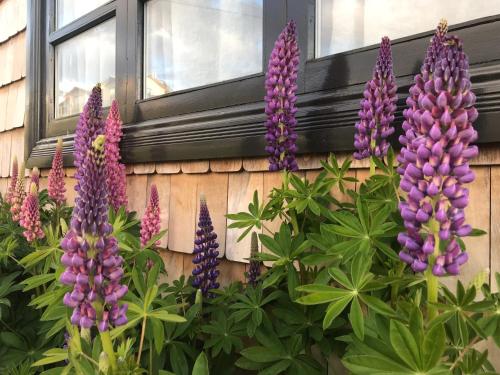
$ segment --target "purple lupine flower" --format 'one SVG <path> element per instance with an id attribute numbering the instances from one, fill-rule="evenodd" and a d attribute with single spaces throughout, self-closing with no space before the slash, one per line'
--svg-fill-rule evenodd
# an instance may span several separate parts
<path id="1" fill-rule="evenodd" d="M 216 281 L 219 274 L 217 267 L 219 263 L 218 257 L 219 253 L 218 249 L 219 245 L 216 241 L 217 236 L 214 230 L 205 198 L 203 195 L 200 200 L 200 209 L 198 225 L 198 229 L 196 232 L 195 246 L 193 252 L 194 256 L 193 261 L 195 267 L 192 272 L 194 278 L 193 283 L 193 287 L 201 290 L 204 296 L 213 297 L 209 290 L 212 289 L 217 289 L 220 284 Z"/>
<path id="2" fill-rule="evenodd" d="M 125 165 L 119 162 L 121 158 L 119 145 L 122 135 L 122 123 L 117 102 L 113 99 L 106 122 L 105 129 L 106 139 L 105 152 L 106 158 L 107 178 L 108 196 L 109 204 L 116 210 L 123 206 L 127 207 L 126 182 L 126 178 Z"/>
<path id="3" fill-rule="evenodd" d="M 295 116 L 297 109 L 295 105 L 297 99 L 296 95 L 297 87 L 297 78 L 299 62 L 299 50 L 296 35 L 296 26 L 294 21 L 290 21 L 279 36 L 272 51 L 269 61 L 265 84 L 266 92 L 265 100 L 266 104 L 265 111 L 267 116 L 266 151 L 269 155 L 269 170 L 274 171 L 283 169 L 293 171 L 297 170 L 298 166 L 295 157 L 297 150 L 296 142 L 297 138 L 295 127 L 297 123 Z"/>
<path id="4" fill-rule="evenodd" d="M 261 273 L 261 262 L 257 260 L 251 259 L 249 265 L 249 269 L 247 277 L 248 281 L 248 284 L 254 287 L 258 285 L 258 279 Z M 250 253 L 252 258 L 259 252 L 258 245 L 257 234 L 254 232 L 252 232 Z"/>
<path id="5" fill-rule="evenodd" d="M 62 283 L 73 286 L 73 290 L 64 296 L 64 303 L 74 309 L 71 319 L 72 324 L 88 329 L 96 323 L 101 332 L 108 329 L 109 325 L 118 326 L 126 323 L 127 304 L 119 306 L 118 301 L 127 293 L 127 286 L 119 284 L 124 272 L 122 268 L 123 258 L 119 255 L 117 240 L 111 235 L 112 227 L 108 221 L 108 203 L 107 199 L 104 149 L 105 135 L 98 135 L 92 143 L 79 167 L 78 192 L 73 211 L 70 228 L 61 242 L 61 246 L 64 252 L 60 262 L 67 267 L 59 279 Z"/>
<path id="6" fill-rule="evenodd" d="M 6 197 L 6 202 L 12 205 L 13 195 L 14 197 L 17 181 L 19 174 L 17 157 L 15 155 L 12 162 L 12 164 L 11 177 Z"/>
<path id="7" fill-rule="evenodd" d="M 31 172 L 30 178 L 30 182 L 29 186 L 31 186 L 31 184 L 35 184 L 38 192 L 39 188 L 40 180 L 40 172 L 38 168 L 36 167 L 34 167 Z"/>
<path id="8" fill-rule="evenodd" d="M 43 238 L 45 235 L 42 229 L 40 218 L 40 210 L 38 196 L 38 187 L 35 182 L 31 182 L 29 192 L 23 202 L 19 224 L 24 228 L 23 235 L 27 240 L 29 242 L 33 242 L 34 240 Z"/>
<path id="9" fill-rule="evenodd" d="M 61 138 L 59 138 L 56 147 L 55 153 L 52 162 L 52 167 L 49 173 L 48 180 L 48 194 L 51 199 L 58 205 L 64 204 L 66 199 L 65 194 L 66 191 L 64 178 L 65 174 L 63 167 L 63 160 L 62 149 L 63 143 Z"/>
<path id="10" fill-rule="evenodd" d="M 20 219 L 21 210 L 24 199 L 26 194 L 25 191 L 25 185 L 24 176 L 21 174 L 24 173 L 24 162 L 20 167 L 21 175 L 18 176 L 13 194 L 12 193 L 10 212 L 11 212 L 12 220 L 18 222 Z"/>
<path id="11" fill-rule="evenodd" d="M 398 240 L 404 247 L 399 256 L 417 272 L 425 271 L 430 263 L 434 275 L 441 276 L 448 274 L 455 275 L 459 273 L 459 267 L 467 261 L 467 254 L 460 249 L 458 237 L 467 236 L 471 231 L 471 227 L 465 223 L 464 210 L 469 200 L 469 191 L 464 185 L 473 181 L 475 176 L 468 162 L 478 154 L 478 148 L 469 144 L 477 139 L 477 134 L 472 125 L 479 114 L 474 106 L 476 98 L 472 91 L 468 68 L 468 59 L 462 48 L 462 41 L 454 36 L 444 39 L 434 66 L 433 73 L 424 84 L 424 90 L 419 92 L 416 109 L 412 111 L 414 138 L 409 139 L 403 156 L 405 168 L 400 185 L 401 189 L 408 193 L 407 201 L 400 204 L 400 209 L 407 232 L 399 234 Z"/>
<path id="12" fill-rule="evenodd" d="M 399 163 L 398 172 L 401 176 L 404 174 L 407 163 L 404 155 L 407 150 L 406 146 L 414 140 L 417 136 L 415 127 L 416 127 L 413 117 L 418 110 L 419 102 L 418 102 L 420 94 L 425 92 L 425 83 L 430 81 L 433 75 L 436 62 L 444 45 L 444 41 L 448 30 L 447 21 L 442 19 L 437 27 L 434 35 L 429 44 L 424 61 L 419 74 L 415 75 L 414 82 L 409 91 L 410 94 L 406 100 L 407 107 L 403 112 L 405 120 L 402 125 L 404 134 L 399 137 L 399 140 L 402 145 L 401 151 L 397 158 Z M 408 155 L 411 159 L 412 152 Z"/>
<path id="13" fill-rule="evenodd" d="M 157 188 L 155 184 L 151 184 L 151 189 L 150 198 L 144 215 L 141 221 L 140 237 L 141 241 L 141 245 L 144 246 L 156 235 L 160 232 L 161 225 L 160 214 L 160 207 L 159 196 Z M 157 246 L 161 245 L 159 239 L 155 244 Z"/>
<path id="14" fill-rule="evenodd" d="M 354 154 L 354 158 L 360 160 L 371 156 L 382 157 L 386 155 L 389 145 L 387 138 L 394 133 L 394 127 L 391 125 L 394 119 L 397 97 L 396 93 L 397 89 L 393 72 L 391 46 L 389 37 L 383 37 L 381 43 L 377 60 L 373 73 L 372 79 L 366 83 L 360 110 L 358 113 L 360 120 L 355 124 L 356 132 L 354 138 L 354 145 L 357 150 Z"/>
<path id="15" fill-rule="evenodd" d="M 80 168 L 87 154 L 87 150 L 91 148 L 92 143 L 97 136 L 105 133 L 105 121 L 103 120 L 102 105 L 102 94 L 100 84 L 97 84 L 92 90 L 91 94 L 81 113 L 76 127 L 74 145 L 74 164 L 77 169 L 75 175 L 75 179 L 79 179 Z"/>

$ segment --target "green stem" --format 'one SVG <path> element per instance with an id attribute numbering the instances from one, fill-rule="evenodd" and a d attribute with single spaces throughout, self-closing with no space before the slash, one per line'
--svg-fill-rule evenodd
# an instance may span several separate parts
<path id="1" fill-rule="evenodd" d="M 146 315 L 143 319 L 142 328 L 141 334 L 139 347 L 137 361 L 137 365 L 140 365 L 140 361 L 143 348 L 144 341 L 145 335 L 146 326 L 147 320 Z"/>
<path id="2" fill-rule="evenodd" d="M 294 209 L 291 209 L 289 210 L 290 214 L 291 222 L 295 236 L 298 236 L 299 232 L 299 227 L 296 213 Z"/>
<path id="3" fill-rule="evenodd" d="M 376 167 L 375 162 L 374 162 L 372 157 L 370 157 L 370 177 L 374 175 L 375 175 Z"/>
<path id="4" fill-rule="evenodd" d="M 152 340 L 149 340 L 149 369 L 151 375 L 153 372 L 153 344 Z"/>
<path id="5" fill-rule="evenodd" d="M 107 354 L 110 365 L 111 368 L 113 372 L 116 370 L 117 366 L 116 357 L 114 351 L 113 346 L 110 335 L 108 330 L 105 331 L 101 332 L 100 333 L 100 337 L 104 352 Z"/>
<path id="6" fill-rule="evenodd" d="M 434 252 L 432 256 L 430 256 L 430 260 L 427 271 L 425 273 L 427 284 L 427 304 L 428 318 L 430 322 L 436 317 L 438 312 L 436 307 L 432 305 L 438 303 L 438 294 L 439 282 L 437 277 L 432 273 L 432 269 L 434 265 L 435 260 L 440 253 L 439 223 L 435 220 L 431 219 L 429 223 L 429 227 L 435 238 Z"/>

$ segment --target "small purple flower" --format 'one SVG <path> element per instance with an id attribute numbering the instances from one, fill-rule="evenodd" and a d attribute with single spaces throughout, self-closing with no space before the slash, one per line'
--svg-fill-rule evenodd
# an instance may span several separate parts
<path id="1" fill-rule="evenodd" d="M 122 266 L 123 258 L 119 255 L 117 239 L 112 236 L 112 227 L 108 221 L 108 200 L 106 186 L 106 175 L 104 149 L 105 135 L 98 135 L 86 152 L 86 156 L 78 168 L 78 193 L 73 211 L 70 228 L 61 243 L 64 253 L 60 261 L 67 269 L 61 274 L 60 281 L 64 284 L 73 286 L 73 290 L 64 296 L 64 303 L 74 309 L 71 319 L 72 324 L 87 328 L 96 324 L 100 331 L 106 331 L 110 325 L 118 326 L 126 323 L 127 304 L 119 306 L 118 301 L 126 294 L 128 289 L 126 285 L 121 285 L 120 280 L 124 273 Z"/>
<path id="2" fill-rule="evenodd" d="M 297 150 L 296 142 L 297 138 L 295 127 L 297 123 L 295 116 L 297 111 L 296 104 L 297 79 L 299 60 L 299 51 L 296 34 L 296 26 L 294 21 L 290 21 L 281 33 L 276 41 L 269 60 L 265 83 L 266 93 L 265 99 L 266 105 L 265 110 L 267 117 L 266 151 L 269 155 L 269 171 L 284 170 L 297 171 L 298 167 L 295 157 Z"/>
<path id="3" fill-rule="evenodd" d="M 63 161 L 62 148 L 63 144 L 61 138 L 59 138 L 57 144 L 55 153 L 52 162 L 52 167 L 49 173 L 48 180 L 48 195 L 57 205 L 61 205 L 65 203 L 65 191 L 66 193 L 64 177 L 65 175 L 63 167 Z"/>
<path id="4" fill-rule="evenodd" d="M 399 235 L 398 240 L 404 248 L 400 254 L 400 258 L 411 266 L 415 272 L 421 272 L 427 269 L 430 263 L 434 275 L 438 276 L 459 274 L 459 267 L 467 261 L 467 254 L 461 250 L 457 238 L 469 235 L 472 229 L 466 222 L 464 210 L 469 200 L 469 191 L 464 185 L 474 180 L 474 174 L 468 162 L 478 154 L 478 147 L 470 144 L 478 138 L 472 124 L 479 115 L 474 106 L 476 97 L 471 90 L 467 55 L 463 52 L 462 42 L 458 37 L 438 35 L 443 45 L 435 45 L 432 49 L 439 52 L 434 65 L 423 71 L 422 77 L 426 78 L 421 89 L 418 84 L 414 85 L 415 103 L 410 100 L 410 104 L 415 107 L 405 113 L 412 119 L 406 125 L 407 134 L 401 156 L 400 172 L 402 176 L 400 188 L 407 193 L 407 201 L 400 204 L 400 210 L 407 231 Z M 431 58 L 434 53 L 427 53 Z"/>
<path id="5" fill-rule="evenodd" d="M 217 237 L 213 227 L 205 197 L 203 195 L 200 200 L 200 211 L 198 225 L 198 229 L 196 232 L 195 246 L 193 252 L 194 256 L 193 261 L 195 267 L 192 272 L 193 278 L 193 287 L 201 290 L 203 296 L 213 297 L 209 290 L 219 288 L 219 283 L 216 281 L 219 274 L 217 267 L 219 263 L 218 257 L 219 253 L 218 249 L 219 245 L 216 241 Z"/>
<path id="6" fill-rule="evenodd" d="M 256 287 L 258 283 L 258 279 L 261 273 L 261 262 L 257 260 L 251 259 L 249 265 L 249 269 L 247 277 L 249 285 Z M 255 257 L 255 255 L 259 253 L 257 234 L 253 231 L 251 239 L 251 258 Z"/>
<path id="7" fill-rule="evenodd" d="M 358 113 L 360 120 L 355 124 L 356 132 L 354 139 L 354 145 L 357 150 L 354 154 L 355 159 L 363 159 L 371 156 L 382 157 L 386 155 L 389 145 L 387 138 L 394 133 L 394 128 L 392 124 L 396 107 L 397 96 L 396 93 L 397 89 L 393 72 L 392 63 L 391 43 L 388 37 L 383 37 L 381 43 L 377 60 L 373 73 L 372 79 L 366 83 L 360 110 Z"/>

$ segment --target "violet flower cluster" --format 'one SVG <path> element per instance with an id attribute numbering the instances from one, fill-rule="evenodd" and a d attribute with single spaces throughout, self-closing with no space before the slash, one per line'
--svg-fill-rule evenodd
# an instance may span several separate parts
<path id="1" fill-rule="evenodd" d="M 159 196 L 157 188 L 155 184 L 151 184 L 151 189 L 149 201 L 144 215 L 141 221 L 141 225 L 140 234 L 141 245 L 144 246 L 156 235 L 160 232 L 161 225 L 160 214 L 160 207 Z M 161 245 L 159 239 L 155 244 L 157 246 Z"/>
<path id="2" fill-rule="evenodd" d="M 29 243 L 34 241 L 34 240 L 43 238 L 45 235 L 42 229 L 42 226 L 40 218 L 40 211 L 38 195 L 38 187 L 35 182 L 31 181 L 30 188 L 28 194 L 24 200 L 22 205 L 19 223 L 24 228 L 23 235 Z"/>
<path id="3" fill-rule="evenodd" d="M 6 197 L 6 202 L 12 205 L 13 195 L 14 197 L 17 181 L 19 174 L 17 157 L 15 156 L 14 156 L 12 164 L 11 174 L 11 178 L 9 184 Z"/>
<path id="4" fill-rule="evenodd" d="M 26 195 L 25 190 L 25 185 L 24 176 L 21 174 L 24 173 L 24 164 L 22 164 L 20 169 L 21 175 L 18 176 L 15 187 L 10 200 L 11 205 L 10 210 L 13 221 L 18 222 L 20 219 L 21 210 L 24 199 Z"/>
<path id="5" fill-rule="evenodd" d="M 73 290 L 64 296 L 64 303 L 74 309 L 71 319 L 72 324 L 88 329 L 96 323 L 101 332 L 106 331 L 110 325 L 115 326 L 124 325 L 127 321 L 126 314 L 127 304 L 119 306 L 118 301 L 127 293 L 127 286 L 119 284 L 124 272 L 122 268 L 123 258 L 119 255 L 117 240 L 111 235 L 112 227 L 108 221 L 108 206 L 106 186 L 106 176 L 104 151 L 105 135 L 98 135 L 92 143 L 78 169 L 77 194 L 70 227 L 61 243 L 64 253 L 61 260 L 66 269 L 60 278 L 62 283 L 73 286 Z"/>
<path id="6" fill-rule="evenodd" d="M 62 139 L 58 139 L 54 156 L 52 162 L 52 166 L 48 178 L 48 194 L 51 199 L 58 205 L 64 204 L 66 199 L 65 194 L 66 191 L 65 186 L 63 163 L 62 146 L 63 146 Z"/>
<path id="7" fill-rule="evenodd" d="M 203 296 L 213 297 L 209 290 L 219 288 L 219 283 L 216 281 L 219 274 L 217 267 L 220 263 L 218 258 L 219 253 L 218 249 L 219 245 L 216 241 L 217 236 L 214 230 L 205 198 L 202 196 L 200 200 L 200 209 L 198 225 L 198 229 L 196 232 L 195 246 L 193 252 L 194 256 L 193 261 L 195 267 L 192 272 L 193 278 L 193 287 L 201 290 Z"/>
<path id="8" fill-rule="evenodd" d="M 467 261 L 467 254 L 460 249 L 458 237 L 467 236 L 471 231 L 471 227 L 465 223 L 464 210 L 469 201 L 469 191 L 464 185 L 473 181 L 475 176 L 469 166 L 469 160 L 478 155 L 478 148 L 469 144 L 477 139 L 477 134 L 472 125 L 479 114 L 474 106 L 476 98 L 472 91 L 468 68 L 468 59 L 462 48 L 462 42 L 459 38 L 439 35 L 433 39 L 428 57 L 436 55 L 435 64 L 422 69 L 423 86 L 418 77 L 416 83 L 412 88 L 412 95 L 408 100 L 410 105 L 404 115 L 412 121 L 405 124 L 406 133 L 401 139 L 404 146 L 401 155 L 403 162 L 399 169 L 402 174 L 400 186 L 402 190 L 408 193 L 407 201 L 400 204 L 400 209 L 407 232 L 399 234 L 398 240 L 405 247 L 400 253 L 400 258 L 411 266 L 415 272 L 423 272 L 431 265 L 434 276 L 455 275 L 459 273 L 460 266 Z"/>
<path id="9" fill-rule="evenodd" d="M 127 207 L 126 182 L 126 178 L 125 165 L 119 162 L 121 158 L 119 145 L 122 135 L 122 123 L 117 102 L 113 99 L 106 122 L 105 128 L 106 140 L 105 153 L 106 157 L 107 179 L 108 196 L 109 204 L 116 210 L 123 206 Z"/>
<path id="10" fill-rule="evenodd" d="M 250 259 L 248 275 L 247 274 L 248 284 L 254 287 L 258 285 L 258 279 L 261 274 L 261 262 L 255 259 Z M 252 258 L 259 252 L 257 234 L 254 232 L 252 232 L 251 243 L 250 253 Z"/>
<path id="11" fill-rule="evenodd" d="M 372 79 L 366 83 L 360 110 L 358 114 L 360 120 L 355 124 L 356 132 L 354 138 L 354 145 L 357 150 L 354 154 L 354 158 L 360 160 L 371 156 L 384 157 L 387 153 L 389 146 L 387 139 L 390 135 L 394 133 L 394 127 L 391 125 L 394 120 L 394 115 L 396 108 L 397 95 L 396 94 L 397 89 L 393 72 L 391 46 L 389 37 L 383 37 L 381 43 L 377 60 L 373 73 Z"/>
<path id="12" fill-rule="evenodd" d="M 269 60 L 265 84 L 266 93 L 265 100 L 266 104 L 265 111 L 267 116 L 266 151 L 269 155 L 269 170 L 274 171 L 285 169 L 285 170 L 296 171 L 298 167 L 295 156 L 297 149 L 296 143 L 297 135 L 295 129 L 297 122 L 295 116 L 297 111 L 296 104 L 297 79 L 299 60 L 299 51 L 296 34 L 296 26 L 294 21 L 290 21 L 281 33 L 276 41 Z"/>

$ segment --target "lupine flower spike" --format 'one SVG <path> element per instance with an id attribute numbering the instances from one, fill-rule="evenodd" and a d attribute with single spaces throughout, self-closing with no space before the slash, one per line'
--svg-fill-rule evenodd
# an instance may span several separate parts
<path id="1" fill-rule="evenodd" d="M 219 263 L 218 257 L 219 253 L 218 249 L 219 245 L 216 241 L 217 237 L 213 227 L 205 197 L 203 195 L 200 200 L 200 211 L 198 225 L 198 229 L 196 232 L 195 246 L 193 252 L 194 256 L 193 261 L 195 267 L 192 272 L 193 278 L 193 287 L 197 289 L 201 289 L 203 296 L 213 297 L 209 290 L 219 288 L 219 283 L 216 281 L 219 274 L 217 267 Z"/>
<path id="2" fill-rule="evenodd" d="M 39 189 L 40 179 L 40 172 L 38 168 L 36 167 L 34 167 L 31 172 L 30 179 L 30 187 L 31 185 L 31 184 L 35 184 L 38 192 Z"/>
<path id="3" fill-rule="evenodd" d="M 12 163 L 11 177 L 6 197 L 6 202 L 12 205 L 12 201 L 14 194 L 16 186 L 19 173 L 18 168 L 18 163 L 17 158 L 18 157 L 14 156 Z"/>
<path id="4" fill-rule="evenodd" d="M 267 117 L 266 151 L 269 155 L 269 171 L 285 170 L 296 171 L 298 167 L 295 156 L 297 149 L 296 143 L 297 135 L 295 131 L 296 121 L 295 115 L 297 111 L 295 104 L 297 99 L 296 95 L 297 87 L 297 78 L 299 62 L 299 51 L 296 34 L 296 26 L 294 21 L 290 21 L 281 33 L 276 41 L 270 57 L 265 82 L 266 94 L 265 99 L 266 105 L 265 110 Z"/>
<path id="5" fill-rule="evenodd" d="M 58 139 L 55 153 L 52 162 L 52 167 L 49 173 L 48 180 L 48 195 L 57 205 L 61 205 L 65 203 L 65 191 L 66 193 L 64 177 L 65 175 L 63 167 L 62 143 L 62 139 Z"/>
<path id="6" fill-rule="evenodd" d="M 42 229 L 40 218 L 40 212 L 38 196 L 38 187 L 35 182 L 31 182 L 30 186 L 30 190 L 24 201 L 22 206 L 21 213 L 20 225 L 25 229 L 23 233 L 28 242 L 32 242 L 37 239 L 40 239 L 44 237 L 44 233 Z"/>
<path id="7" fill-rule="evenodd" d="M 254 287 L 258 285 L 258 279 L 261 273 L 261 261 L 251 259 L 249 265 L 249 269 L 247 277 L 248 277 L 248 284 Z M 252 232 L 251 243 L 251 257 L 253 258 L 259 252 L 257 234 L 254 232 Z"/>
<path id="8" fill-rule="evenodd" d="M 23 202 L 26 194 L 25 191 L 25 185 L 24 176 L 21 174 L 24 173 L 24 164 L 22 164 L 20 169 L 21 173 L 18 177 L 16 183 L 15 189 L 11 199 L 11 204 L 10 211 L 12 215 L 12 220 L 16 222 L 20 220 L 20 215 Z"/>
<path id="9" fill-rule="evenodd" d="M 161 225 L 160 216 L 160 205 L 158 191 L 156 185 L 152 183 L 149 201 L 144 215 L 141 222 L 141 228 L 140 232 L 141 238 L 141 245 L 144 246 L 156 235 L 160 232 Z M 160 245 L 160 241 L 157 241 L 155 245 L 158 246 Z"/>
<path id="10" fill-rule="evenodd" d="M 445 36 L 434 66 L 421 76 L 426 79 L 423 86 L 415 85 L 413 95 L 418 94 L 416 108 L 411 110 L 413 136 L 405 138 L 406 146 L 402 153 L 404 170 L 400 185 L 401 189 L 408 193 L 407 201 L 400 204 L 400 209 L 407 232 L 399 234 L 399 241 L 405 248 L 400 254 L 400 258 L 411 266 L 415 272 L 421 272 L 431 267 L 434 276 L 457 275 L 461 265 L 467 261 L 467 253 L 463 252 L 459 244 L 459 237 L 467 236 L 471 231 L 471 226 L 466 224 L 464 210 L 469 201 L 469 191 L 464 185 L 473 181 L 475 177 L 469 166 L 469 161 L 478 155 L 478 147 L 470 144 L 478 138 L 472 124 L 479 115 L 474 106 L 476 98 L 471 89 L 467 57 L 463 50 L 462 41 L 455 36 Z"/>
<path id="11" fill-rule="evenodd" d="M 77 170 L 74 178 L 78 180 L 80 176 L 81 167 L 89 149 L 91 148 L 92 143 L 98 135 L 105 133 L 105 121 L 103 120 L 102 107 L 102 94 L 100 84 L 97 84 L 93 89 L 86 104 L 85 105 L 78 121 L 75 133 L 74 150 L 74 164 Z"/>
<path id="12" fill-rule="evenodd" d="M 124 272 L 122 268 L 123 259 L 118 253 L 117 240 L 111 235 L 112 227 L 108 221 L 108 207 L 106 185 L 104 148 L 105 136 L 101 135 L 96 137 L 79 167 L 78 192 L 72 216 L 70 228 L 61 243 L 64 252 L 61 261 L 67 268 L 60 278 L 62 283 L 72 286 L 73 290 L 64 296 L 64 303 L 74 309 L 71 318 L 72 324 L 85 328 L 89 328 L 96 324 L 100 332 L 106 332 L 110 326 L 118 326 L 127 323 L 126 312 L 127 308 L 126 304 L 119 306 L 118 301 L 127 293 L 127 286 L 119 284 Z"/>
<path id="13" fill-rule="evenodd" d="M 125 165 L 119 162 L 121 158 L 119 145 L 122 135 L 122 123 L 117 102 L 113 99 L 106 122 L 105 135 L 106 133 L 106 144 L 105 148 L 107 175 L 108 196 L 109 204 L 116 210 L 123 206 L 127 207 L 126 182 L 126 178 Z"/>
<path id="14" fill-rule="evenodd" d="M 394 131 L 392 124 L 396 107 L 397 96 L 396 93 L 397 89 L 393 72 L 391 46 L 389 37 L 383 37 L 381 43 L 377 60 L 373 73 L 372 79 L 366 83 L 360 110 L 358 113 L 360 120 L 355 124 L 356 132 L 354 139 L 354 145 L 357 150 L 354 154 L 354 158 L 360 160 L 371 156 L 380 157 L 384 157 L 387 153 L 389 146 L 387 139 Z"/>

